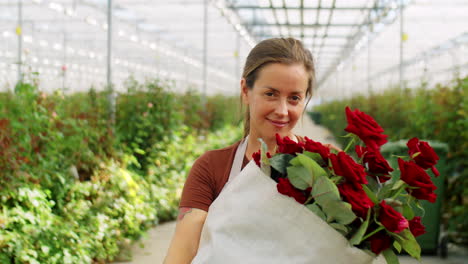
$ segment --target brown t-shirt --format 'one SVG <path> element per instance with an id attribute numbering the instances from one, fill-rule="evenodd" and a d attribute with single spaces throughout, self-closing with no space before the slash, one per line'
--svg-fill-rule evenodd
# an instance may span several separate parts
<path id="1" fill-rule="evenodd" d="M 240 141 L 239 141 L 234 144 L 225 148 L 208 151 L 198 158 L 195 162 L 190 171 L 184 186 L 179 207 L 197 208 L 208 212 L 208 210 L 212 202 L 216 199 L 226 183 L 227 183 L 236 151 Z M 244 157 L 242 167 L 243 168 L 248 164 L 249 160 L 245 155 Z M 303 143 L 304 139 L 301 137 L 297 136 L 298 140 Z"/>

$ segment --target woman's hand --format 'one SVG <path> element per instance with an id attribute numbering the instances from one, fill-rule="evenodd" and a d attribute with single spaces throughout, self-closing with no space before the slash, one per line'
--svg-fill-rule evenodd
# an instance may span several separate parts
<path id="1" fill-rule="evenodd" d="M 323 144 L 324 146 L 329 148 L 331 151 L 331 149 L 335 150 L 339 152 L 342 152 L 343 150 L 337 147 L 332 144 Z"/>

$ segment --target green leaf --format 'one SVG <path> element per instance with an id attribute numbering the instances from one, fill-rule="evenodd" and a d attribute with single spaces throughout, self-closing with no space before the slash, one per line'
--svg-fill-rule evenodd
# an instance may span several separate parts
<path id="1" fill-rule="evenodd" d="M 367 230 L 369 223 L 370 214 L 371 210 L 369 210 L 365 221 L 363 222 L 359 228 L 351 238 L 349 241 L 351 245 L 356 245 L 360 244 L 363 237 Z"/>
<path id="2" fill-rule="evenodd" d="M 401 244 L 402 248 L 411 256 L 419 260 L 420 260 L 421 250 L 421 249 L 418 243 L 413 235 L 410 231 L 409 229 L 405 229 L 400 233 L 401 237 L 396 237 L 397 241 Z"/>
<path id="3" fill-rule="evenodd" d="M 269 160 L 266 154 L 268 151 L 268 147 L 265 142 L 264 142 L 262 138 L 258 138 L 261 144 L 261 166 L 263 167 L 265 165 L 269 166 Z"/>
<path id="4" fill-rule="evenodd" d="M 399 262 L 398 258 L 391 248 L 385 249 L 382 253 L 387 263 L 388 264 L 399 264 Z"/>
<path id="5" fill-rule="evenodd" d="M 388 181 L 384 183 L 382 188 L 378 191 L 377 195 L 379 200 L 383 200 L 384 198 L 388 198 L 390 195 L 391 190 L 393 186 L 393 181 L 392 183 L 390 179 L 389 181 Z"/>
<path id="6" fill-rule="evenodd" d="M 298 154 L 294 159 L 290 161 L 292 165 L 298 166 L 302 166 L 306 168 L 312 176 L 312 180 L 315 181 L 318 177 L 322 176 L 327 175 L 326 171 L 314 160 L 311 158 L 303 154 Z"/>
<path id="7" fill-rule="evenodd" d="M 396 190 L 403 186 L 404 184 L 405 186 L 405 182 L 401 180 L 399 180 L 394 184 L 393 185 L 391 189 L 392 190 Z"/>
<path id="8" fill-rule="evenodd" d="M 366 185 L 367 187 L 375 193 L 377 193 L 381 187 L 381 186 L 374 177 L 368 176 L 366 178 L 368 182 Z"/>
<path id="9" fill-rule="evenodd" d="M 294 167 L 290 166 L 292 167 L 287 167 L 288 178 L 293 186 L 299 189 L 304 190 L 312 186 L 312 178 L 308 170 L 304 167 Z"/>
<path id="10" fill-rule="evenodd" d="M 143 150 L 139 148 L 134 148 L 134 152 L 138 154 L 145 155 L 146 152 Z"/>
<path id="11" fill-rule="evenodd" d="M 327 216 L 327 222 L 331 222 L 335 220 L 340 224 L 345 224 L 345 225 L 350 223 L 356 219 L 356 215 L 354 213 L 351 209 L 351 205 L 348 203 L 342 201 L 336 200 L 327 200 L 322 206 L 324 212 Z"/>
<path id="12" fill-rule="evenodd" d="M 367 195 L 371 200 L 374 204 L 379 204 L 379 201 L 377 197 L 374 192 L 370 190 L 367 186 L 367 185 L 362 184 L 362 186 L 364 190 Z"/>
<path id="13" fill-rule="evenodd" d="M 312 159 L 318 163 L 320 164 L 324 164 L 325 166 L 325 163 L 322 157 L 319 153 L 310 152 L 308 151 L 304 151 L 303 154 L 304 155 Z"/>
<path id="14" fill-rule="evenodd" d="M 261 145 L 261 162 L 260 160 L 261 165 L 261 169 L 265 174 L 266 175 L 271 175 L 271 169 L 270 165 L 269 160 L 266 153 L 268 152 L 268 147 L 264 141 L 262 140 L 264 139 L 259 138 L 258 140 L 260 141 Z"/>
<path id="15" fill-rule="evenodd" d="M 411 219 L 409 220 L 413 219 L 415 215 L 412 208 L 409 204 L 405 203 L 403 205 L 403 216 L 407 219 Z"/>
<path id="16" fill-rule="evenodd" d="M 324 221 L 326 221 L 326 216 L 320 207 L 315 203 L 311 204 L 309 204 L 305 206 L 314 213 Z"/>
<path id="17" fill-rule="evenodd" d="M 347 227 L 343 224 L 337 223 L 330 223 L 329 225 L 339 232 L 344 236 L 346 236 L 347 235 L 349 231 Z"/>
<path id="18" fill-rule="evenodd" d="M 415 204 L 420 211 L 421 212 L 417 214 L 420 215 L 422 217 L 424 217 L 425 213 L 425 209 L 424 208 L 421 204 L 419 200 L 415 200 Z"/>
<path id="19" fill-rule="evenodd" d="M 341 176 L 334 176 L 329 179 L 336 184 L 337 183 L 342 179 L 344 178 Z"/>
<path id="20" fill-rule="evenodd" d="M 393 246 L 397 251 L 399 253 L 401 252 L 402 248 L 399 242 L 395 240 L 393 244 Z"/>
<path id="21" fill-rule="evenodd" d="M 293 155 L 289 154 L 276 154 L 278 155 L 274 155 L 270 160 L 270 165 L 276 170 L 282 174 L 286 174 L 286 169 L 290 162 L 294 157 Z"/>
<path id="22" fill-rule="evenodd" d="M 318 177 L 313 186 L 311 194 L 315 199 L 317 203 L 321 206 L 330 201 L 335 201 L 340 200 L 339 192 L 337 187 L 329 178 L 325 176 Z"/>

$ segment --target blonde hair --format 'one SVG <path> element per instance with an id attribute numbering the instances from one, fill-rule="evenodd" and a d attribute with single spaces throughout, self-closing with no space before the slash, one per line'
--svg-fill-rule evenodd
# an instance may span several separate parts
<path id="1" fill-rule="evenodd" d="M 272 63 L 280 63 L 289 65 L 298 63 L 304 65 L 304 67 L 309 76 L 308 86 L 306 92 L 306 96 L 309 102 L 312 93 L 313 85 L 315 82 L 315 68 L 313 58 L 311 52 L 304 47 L 301 41 L 293 38 L 271 38 L 259 42 L 250 52 L 246 60 L 242 76 L 246 81 L 246 85 L 250 90 L 253 89 L 255 82 L 262 67 Z M 249 133 L 250 127 L 250 118 L 249 109 L 248 105 L 245 112 L 244 127 L 244 137 Z"/>

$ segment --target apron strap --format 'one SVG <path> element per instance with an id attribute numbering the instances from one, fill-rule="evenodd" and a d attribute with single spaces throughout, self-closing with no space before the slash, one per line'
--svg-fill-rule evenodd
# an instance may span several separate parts
<path id="1" fill-rule="evenodd" d="M 247 135 L 240 143 L 237 148 L 232 165 L 229 177 L 228 182 L 230 181 L 237 175 L 241 172 L 242 165 L 245 154 L 249 136 Z"/>

